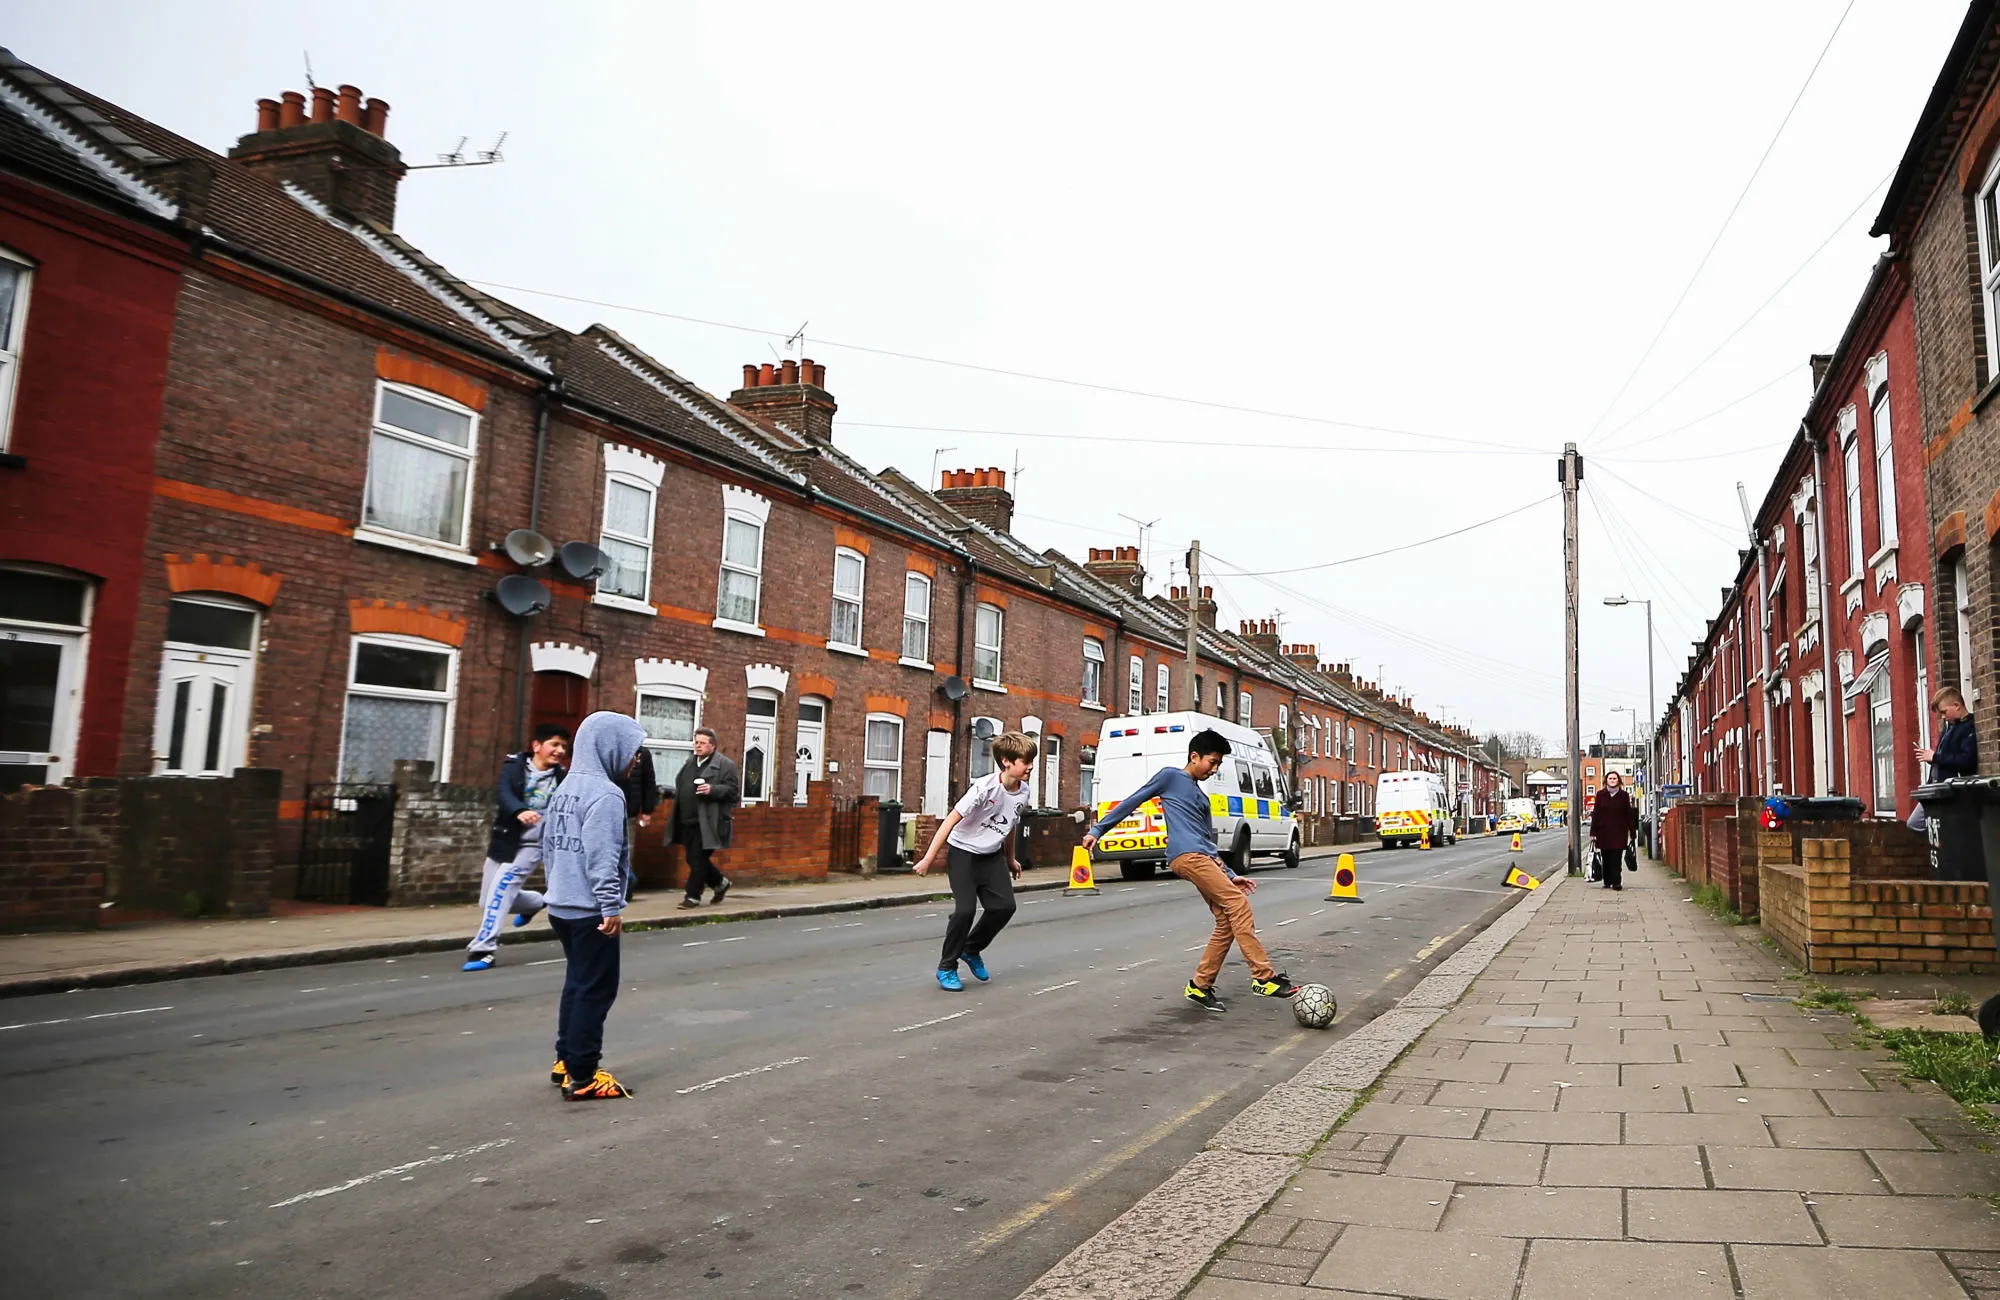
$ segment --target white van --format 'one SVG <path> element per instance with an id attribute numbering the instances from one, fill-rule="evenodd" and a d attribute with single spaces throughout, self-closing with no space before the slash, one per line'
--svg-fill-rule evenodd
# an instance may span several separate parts
<path id="1" fill-rule="evenodd" d="M 1232 871 L 1247 872 L 1253 855 L 1278 856 L 1288 868 L 1299 866 L 1301 835 L 1281 768 L 1263 734 L 1223 719 L 1197 713 L 1171 712 L 1109 719 L 1101 729 L 1096 762 L 1096 818 L 1102 818 L 1162 768 L 1185 766 L 1190 738 L 1204 729 L 1218 731 L 1233 749 L 1203 788 L 1209 795 L 1215 839 Z M 1117 863 L 1124 879 L 1146 879 L 1167 862 L 1165 820 L 1157 800 L 1152 800 L 1107 832 L 1094 849 L 1093 861 Z"/>
<path id="2" fill-rule="evenodd" d="M 1441 775 L 1428 770 L 1383 772 L 1378 778 L 1376 805 L 1377 830 L 1383 848 L 1419 844 L 1427 834 L 1433 846 L 1456 843 L 1457 829 Z"/>
<path id="3" fill-rule="evenodd" d="M 1517 797 L 1506 800 L 1498 829 L 1503 834 L 1513 831 L 1538 831 L 1542 829 L 1536 811 L 1534 801 L 1529 798 Z"/>

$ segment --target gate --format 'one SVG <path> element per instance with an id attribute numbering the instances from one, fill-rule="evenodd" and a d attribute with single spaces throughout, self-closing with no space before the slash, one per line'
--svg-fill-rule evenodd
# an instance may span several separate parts
<path id="1" fill-rule="evenodd" d="M 834 797 L 831 802 L 830 823 L 830 842 L 828 870 L 832 872 L 850 872 L 858 869 L 864 849 L 866 831 L 874 825 L 875 798 L 863 800 L 850 797 Z"/>
<path id="2" fill-rule="evenodd" d="M 308 786 L 296 895 L 298 899 L 323 902 L 385 905 L 388 899 L 390 848 L 392 843 L 395 788 L 387 784 L 330 784 Z"/>

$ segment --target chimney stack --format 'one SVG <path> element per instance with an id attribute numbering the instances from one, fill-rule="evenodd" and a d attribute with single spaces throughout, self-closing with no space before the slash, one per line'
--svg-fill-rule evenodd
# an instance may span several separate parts
<path id="1" fill-rule="evenodd" d="M 304 94 L 286 90 L 278 100 L 258 99 L 255 131 L 240 138 L 228 157 L 278 183 L 290 182 L 342 215 L 393 229 L 398 186 L 406 170 L 399 151 L 384 138 L 389 105 L 380 99 L 363 100 L 362 92 L 350 84 L 338 88 L 314 87 L 309 117 Z"/>
<path id="2" fill-rule="evenodd" d="M 1143 595 L 1144 572 L 1137 547 L 1093 548 L 1084 566 L 1089 572 L 1113 586 L 1126 590 L 1137 596 Z"/>
<path id="3" fill-rule="evenodd" d="M 1215 600 L 1213 587 L 1204 585 L 1201 590 L 1201 595 L 1196 604 L 1196 614 L 1203 627 L 1215 629 L 1217 619 L 1217 604 Z M 1177 609 L 1185 613 L 1189 591 L 1186 587 L 1170 587 L 1169 601 Z"/>
<path id="4" fill-rule="evenodd" d="M 936 496 L 955 510 L 1001 533 L 1010 531 L 1014 499 L 1006 488 L 1006 472 L 997 468 L 944 471 Z"/>
<path id="5" fill-rule="evenodd" d="M 833 396 L 824 389 L 826 366 L 816 364 L 810 359 L 787 359 L 780 363 L 747 364 L 743 365 L 743 387 L 729 395 L 729 404 L 751 415 L 781 425 L 815 442 L 829 444 L 833 442 L 833 420 L 838 408 Z"/>
<path id="6" fill-rule="evenodd" d="M 1294 644 L 1285 647 L 1284 654 L 1287 659 L 1308 672 L 1318 671 L 1317 645 Z"/>
<path id="7" fill-rule="evenodd" d="M 1272 619 L 1260 619 L 1241 622 L 1239 635 L 1262 653 L 1273 658 L 1280 657 L 1278 622 Z"/>

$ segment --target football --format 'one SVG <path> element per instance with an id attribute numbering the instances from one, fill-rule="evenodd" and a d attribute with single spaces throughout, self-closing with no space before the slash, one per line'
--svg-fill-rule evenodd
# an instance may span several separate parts
<path id="1" fill-rule="evenodd" d="M 1290 1000 L 1293 1013 L 1298 1023 L 1307 1028 L 1326 1029 L 1334 1023 L 1338 1014 L 1337 1002 L 1332 992 L 1328 987 L 1318 984 L 1308 984 L 1300 987 Z"/>

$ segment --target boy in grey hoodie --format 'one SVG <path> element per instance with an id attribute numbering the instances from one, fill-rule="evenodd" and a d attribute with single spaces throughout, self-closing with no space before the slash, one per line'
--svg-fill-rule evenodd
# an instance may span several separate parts
<path id="1" fill-rule="evenodd" d="M 548 804 L 542 843 L 547 884 L 546 907 L 568 964 L 560 1003 L 553 1078 L 569 1101 L 624 1098 L 633 1094 L 600 1066 L 604 1020 L 618 992 L 620 918 L 626 902 L 626 870 L 629 859 L 625 798 L 619 784 L 644 757 L 642 727 L 626 715 L 600 711 L 587 716 L 576 732 L 570 773 Z"/>

